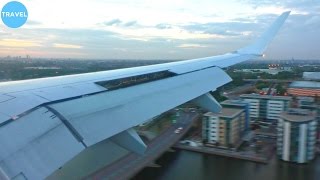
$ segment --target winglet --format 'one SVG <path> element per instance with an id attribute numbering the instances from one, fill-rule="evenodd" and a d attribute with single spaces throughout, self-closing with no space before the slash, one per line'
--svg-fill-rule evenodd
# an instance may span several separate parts
<path id="1" fill-rule="evenodd" d="M 268 45 L 272 40 L 282 26 L 289 15 L 290 14 L 290 10 L 286 12 L 282 13 L 275 21 L 267 31 L 263 33 L 261 37 L 254 42 L 254 43 L 250 45 L 240 49 L 236 51 L 236 53 L 243 54 L 250 54 L 260 56 L 262 56 L 264 52 Z"/>

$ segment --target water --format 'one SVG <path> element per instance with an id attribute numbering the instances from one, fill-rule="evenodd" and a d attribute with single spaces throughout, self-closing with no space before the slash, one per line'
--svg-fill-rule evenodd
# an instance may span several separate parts
<path id="1" fill-rule="evenodd" d="M 237 180 L 239 179 L 244 180 L 320 180 L 320 159 L 319 157 L 308 164 L 301 164 L 289 163 L 278 160 L 274 157 L 269 164 L 262 164 L 218 156 L 202 154 L 188 151 L 178 151 L 174 153 L 165 153 L 161 158 L 157 160 L 157 163 L 163 167 L 159 168 L 146 168 L 133 178 L 135 180 L 153 179 L 166 180 Z"/>

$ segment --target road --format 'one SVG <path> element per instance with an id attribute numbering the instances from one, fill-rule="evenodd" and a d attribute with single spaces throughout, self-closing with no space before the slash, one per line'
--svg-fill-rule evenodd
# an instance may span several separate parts
<path id="1" fill-rule="evenodd" d="M 300 79 L 290 80 L 285 80 L 271 79 L 243 79 L 243 81 L 248 82 L 258 82 L 258 81 L 262 82 L 266 82 L 279 83 L 290 83 L 294 81 L 298 81 Z"/>
<path id="2" fill-rule="evenodd" d="M 255 89 L 255 84 L 253 83 L 250 83 L 246 84 L 242 86 L 237 87 L 231 90 L 227 91 L 222 95 L 226 97 L 229 99 L 234 99 L 238 97 L 240 93 L 241 94 L 248 92 L 246 91 L 251 91 Z"/>
<path id="3" fill-rule="evenodd" d="M 157 137 L 155 139 L 148 143 L 148 147 L 144 155 L 139 155 L 134 153 L 130 153 L 126 155 L 110 165 L 103 168 L 85 178 L 86 179 L 92 179 L 96 180 L 105 179 L 118 179 L 116 180 L 124 179 L 128 179 L 132 177 L 140 171 L 145 167 L 149 166 L 151 164 L 160 156 L 165 152 L 179 140 L 191 127 L 194 121 L 199 117 L 197 113 L 181 113 L 180 117 L 177 119 L 177 123 L 172 125 L 171 127 L 167 129 L 163 132 Z M 179 133 L 174 132 L 178 127 L 183 127 L 183 130 Z"/>

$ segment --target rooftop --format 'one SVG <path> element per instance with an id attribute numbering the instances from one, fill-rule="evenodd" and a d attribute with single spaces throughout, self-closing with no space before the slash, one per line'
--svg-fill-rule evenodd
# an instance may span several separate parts
<path id="1" fill-rule="evenodd" d="M 243 100 L 239 99 L 240 100 L 226 100 L 220 103 L 222 105 L 234 105 L 241 106 L 245 106 L 249 103 Z"/>
<path id="2" fill-rule="evenodd" d="M 240 95 L 241 98 L 245 98 L 258 99 L 265 99 L 280 100 L 284 100 L 288 101 L 292 100 L 292 97 L 286 96 L 276 96 L 268 95 L 252 94 L 244 94 Z"/>
<path id="3" fill-rule="evenodd" d="M 303 79 L 310 80 L 320 80 L 320 72 L 303 72 Z"/>
<path id="4" fill-rule="evenodd" d="M 235 117 L 244 111 L 243 109 L 233 108 L 225 108 L 223 107 L 221 111 L 218 113 L 208 112 L 203 115 L 206 116 L 216 116 L 229 118 L 233 118 Z"/>
<path id="5" fill-rule="evenodd" d="M 292 108 L 285 112 L 281 113 L 281 117 L 285 120 L 295 122 L 304 122 L 316 120 L 316 118 L 315 114 L 308 110 L 304 109 L 298 109 Z"/>
<path id="6" fill-rule="evenodd" d="M 312 97 L 303 96 L 299 96 L 295 98 L 297 98 L 297 100 L 309 102 L 313 102 L 316 100 Z"/>
<path id="7" fill-rule="evenodd" d="M 320 82 L 308 81 L 295 81 L 289 85 L 289 88 L 309 88 L 316 89 L 320 89 Z"/>

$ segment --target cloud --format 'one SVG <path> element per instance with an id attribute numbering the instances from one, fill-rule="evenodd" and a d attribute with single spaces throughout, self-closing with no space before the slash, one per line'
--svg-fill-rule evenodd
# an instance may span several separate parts
<path id="1" fill-rule="evenodd" d="M 39 42 L 31 40 L 27 40 L 13 39 L 3 39 L 1 40 L 0 41 L 0 46 L 7 47 L 14 47 L 18 48 L 25 47 L 38 47 L 42 45 Z"/>
<path id="2" fill-rule="evenodd" d="M 187 30 L 181 28 L 163 29 L 159 29 L 152 27 L 143 27 L 131 29 L 132 28 L 113 27 L 112 28 L 108 28 L 108 30 L 112 32 L 117 33 L 118 37 L 120 37 L 126 39 L 132 39 L 136 40 L 149 41 L 149 40 L 161 38 L 174 40 L 175 39 L 202 39 L 219 38 L 223 38 L 223 36 L 221 35 L 204 33 L 202 32 L 191 32 Z"/>
<path id="3" fill-rule="evenodd" d="M 157 24 L 155 27 L 155 28 L 160 29 L 168 29 L 172 28 L 172 25 L 168 24 L 160 23 L 162 24 Z"/>
<path id="4" fill-rule="evenodd" d="M 206 34 L 211 34 L 218 35 L 226 37 L 231 36 L 237 36 L 250 35 L 251 30 L 252 30 L 258 26 L 256 23 L 238 22 L 212 22 L 208 23 L 202 23 L 204 24 L 197 23 L 186 25 L 181 27 L 184 29 L 194 33 L 199 32 Z"/>
<path id="5" fill-rule="evenodd" d="M 70 44 L 63 44 L 59 43 L 55 43 L 54 42 L 53 47 L 58 48 L 73 49 L 81 49 L 82 47 L 82 46 Z"/>
<path id="6" fill-rule="evenodd" d="M 137 25 L 137 21 L 130 21 L 125 23 L 122 25 L 126 27 L 130 27 L 136 25 Z"/>
<path id="7" fill-rule="evenodd" d="M 177 47 L 182 48 L 201 48 L 208 47 L 203 45 L 197 44 L 182 44 Z"/>
<path id="8" fill-rule="evenodd" d="M 26 25 L 35 26 L 44 24 L 39 21 L 29 20 L 26 22 Z"/>
<path id="9" fill-rule="evenodd" d="M 112 19 L 114 20 L 107 21 L 102 23 L 103 25 L 108 27 L 109 26 L 127 27 L 129 27 L 138 26 L 138 22 L 134 20 L 135 21 L 128 21 L 126 22 L 119 19 Z"/>
<path id="10" fill-rule="evenodd" d="M 309 12 L 304 10 L 300 10 L 296 8 L 291 8 L 283 6 L 278 6 L 271 5 L 267 6 L 263 6 L 259 7 L 256 8 L 256 12 L 259 14 L 274 14 L 278 15 L 286 11 L 291 11 L 291 15 L 295 14 L 296 15 L 308 15 L 309 13 Z"/>
<path id="11" fill-rule="evenodd" d="M 240 0 L 244 3 L 253 7 L 257 13 L 262 14 L 279 14 L 282 12 L 290 10 L 291 14 L 302 15 L 315 14 L 319 14 L 320 2 L 320 1 L 316 0 L 289 0 L 285 1 L 271 0 L 258 0 L 260 1 L 254 0 Z"/>
<path id="12" fill-rule="evenodd" d="M 114 19 L 103 23 L 104 25 L 109 26 L 117 25 L 123 22 L 119 19 Z"/>
<path id="13" fill-rule="evenodd" d="M 319 27 L 320 23 L 320 16 L 314 16 L 310 18 L 305 22 L 305 25 L 312 25 L 317 24 Z"/>
<path id="14" fill-rule="evenodd" d="M 101 57 L 106 54 L 108 48 L 116 47 L 119 43 L 119 38 L 117 38 L 115 34 L 106 30 L 80 29 L 75 29 L 71 30 L 66 29 L 36 28 L 23 28 L 14 30 L 10 29 L 6 29 L 8 35 L 4 36 L 9 38 L 7 38 L 0 40 L 0 46 L 1 56 L 11 55 L 14 56 L 25 56 L 27 53 L 33 57 L 57 57 L 61 58 L 68 57 L 75 57 L 79 58 L 92 57 Z M 32 40 L 28 39 L 32 37 Z M 59 48 L 59 51 L 56 49 Z"/>
<path id="15" fill-rule="evenodd" d="M 23 28 L 15 29 L 9 29 L 0 24 L 0 52 L 6 52 L 6 55 L 22 55 L 27 53 L 33 56 L 50 57 L 58 57 L 117 58 L 140 58 L 144 59 L 165 57 L 177 59 L 182 58 L 198 57 L 219 54 L 234 50 L 250 43 L 268 27 L 280 13 L 286 10 L 293 11 L 283 27 L 270 46 L 269 57 L 289 57 L 293 56 L 320 57 L 316 48 L 319 41 L 320 13 L 319 0 L 304 0 L 300 1 L 294 0 L 283 1 L 271 0 L 261 0 L 221 1 L 203 0 L 200 4 L 197 0 L 157 1 L 149 1 L 141 0 L 128 2 L 123 0 L 113 1 L 93 0 L 78 0 L 76 5 L 70 14 L 70 7 L 75 3 L 71 1 L 59 0 L 54 1 L 46 0 L 31 0 L 28 5 L 30 12 L 30 19 Z M 55 9 L 59 9 L 59 14 L 55 13 Z M 297 52 L 301 52 L 300 56 Z"/>

